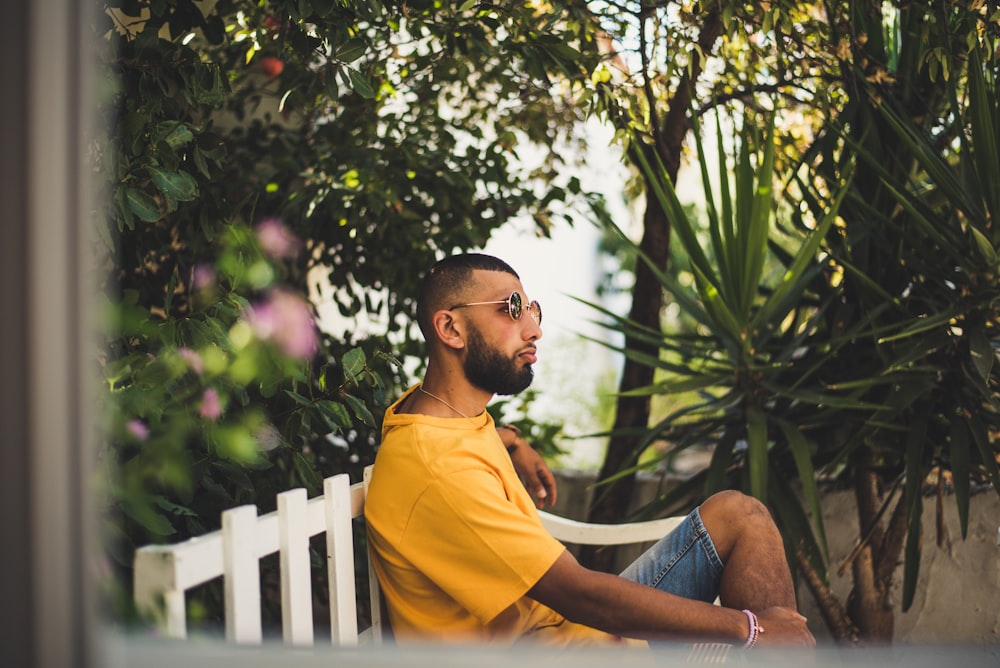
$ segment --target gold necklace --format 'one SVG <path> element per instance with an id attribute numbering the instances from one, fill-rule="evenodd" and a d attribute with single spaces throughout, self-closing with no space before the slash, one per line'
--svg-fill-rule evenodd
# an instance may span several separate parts
<path id="1" fill-rule="evenodd" d="M 469 417 L 448 402 L 424 389 L 422 383 L 418 388 L 419 390 L 428 396 L 440 402 L 464 418 L 468 419 Z"/>

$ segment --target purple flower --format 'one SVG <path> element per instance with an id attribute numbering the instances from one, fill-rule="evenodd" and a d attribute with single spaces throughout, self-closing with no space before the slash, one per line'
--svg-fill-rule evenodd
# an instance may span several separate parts
<path id="1" fill-rule="evenodd" d="M 188 365 L 196 374 L 200 375 L 204 369 L 204 362 L 198 353 L 186 347 L 177 348 L 177 353 Z"/>
<path id="2" fill-rule="evenodd" d="M 203 418 L 211 420 L 216 420 L 222 415 L 222 408 L 219 396 L 216 390 L 212 388 L 209 388 L 204 391 L 199 409 L 199 413 Z"/>
<path id="3" fill-rule="evenodd" d="M 290 259 L 296 257 L 301 250 L 303 245 L 300 239 L 292 233 L 284 223 L 276 219 L 268 219 L 256 225 L 256 235 L 261 248 L 266 254 L 275 259 Z"/>
<path id="4" fill-rule="evenodd" d="M 262 340 L 271 340 L 286 355 L 301 359 L 311 358 L 318 350 L 319 342 L 311 308 L 306 300 L 297 294 L 284 289 L 274 289 L 269 292 L 265 301 L 255 304 L 247 309 L 246 319 L 257 337 Z"/>
<path id="5" fill-rule="evenodd" d="M 199 264 L 192 269 L 192 286 L 195 291 L 198 291 L 213 287 L 216 282 L 216 275 L 214 269 L 210 266 L 206 264 Z"/>
<path id="6" fill-rule="evenodd" d="M 126 428 L 129 433 L 138 440 L 143 441 L 147 439 L 150 431 L 148 426 L 141 420 L 137 419 L 131 419 L 126 422 Z"/>

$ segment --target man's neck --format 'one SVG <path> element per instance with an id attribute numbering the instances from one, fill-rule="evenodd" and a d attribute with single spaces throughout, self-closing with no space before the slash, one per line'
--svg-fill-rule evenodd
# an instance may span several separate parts
<path id="1" fill-rule="evenodd" d="M 468 418 L 477 416 L 482 414 L 493 395 L 472 385 L 463 377 L 444 378 L 429 368 L 427 374 L 412 398 L 411 411 L 442 417 L 459 417 Z"/>

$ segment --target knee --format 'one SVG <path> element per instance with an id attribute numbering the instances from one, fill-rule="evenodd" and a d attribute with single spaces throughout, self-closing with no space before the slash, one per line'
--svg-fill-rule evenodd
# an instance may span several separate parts
<path id="1" fill-rule="evenodd" d="M 724 550 L 727 545 L 731 546 L 743 535 L 749 532 L 755 535 L 763 535 L 774 530 L 774 523 L 769 511 L 765 505 L 755 498 L 735 490 L 726 490 L 712 495 L 699 508 L 702 521 L 716 545 Z"/>
<path id="2" fill-rule="evenodd" d="M 751 521 L 758 521 L 762 518 L 770 519 L 770 514 L 766 506 L 755 498 L 736 490 L 725 490 L 714 494 L 701 505 L 703 516 L 706 511 L 712 514 L 718 514 L 730 518 L 731 521 L 735 521 L 739 518 L 745 518 Z"/>

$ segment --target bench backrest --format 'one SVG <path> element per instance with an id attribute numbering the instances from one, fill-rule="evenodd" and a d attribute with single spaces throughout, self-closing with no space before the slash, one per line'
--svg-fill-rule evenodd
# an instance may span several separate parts
<path id="1" fill-rule="evenodd" d="M 172 545 L 145 546 L 136 551 L 134 562 L 134 599 L 138 611 L 151 619 L 166 637 L 186 638 L 186 591 L 220 577 L 224 579 L 225 635 L 230 642 L 251 644 L 263 642 L 259 560 L 272 554 L 279 553 L 282 623 L 282 636 L 287 645 L 313 645 L 314 635 L 309 540 L 322 532 L 326 537 L 331 641 L 334 646 L 355 646 L 361 643 L 380 644 L 384 638 L 379 586 L 365 550 L 364 564 L 368 572 L 371 626 L 359 634 L 357 617 L 354 544 L 351 520 L 363 516 L 366 491 L 372 467 L 365 468 L 363 481 L 352 485 L 345 473 L 325 479 L 322 495 L 309 500 L 302 487 L 278 494 L 276 511 L 258 517 L 256 506 L 244 505 L 222 512 L 222 529 Z M 623 525 L 601 525 L 584 523 L 540 512 L 543 523 L 555 538 L 567 543 L 604 545 L 652 542 L 667 534 L 683 518 L 670 518 Z"/>
<path id="2" fill-rule="evenodd" d="M 167 637 L 186 638 L 186 591 L 217 578 L 223 577 L 226 639 L 237 643 L 261 643 L 262 635 L 259 559 L 279 552 L 282 622 L 282 634 L 286 644 L 313 645 L 312 583 L 309 552 L 309 539 L 323 532 L 326 538 L 331 642 L 338 647 L 359 645 L 355 580 L 355 560 L 352 519 L 363 516 L 366 481 L 351 485 L 346 473 L 326 478 L 322 495 L 309 500 L 302 487 L 278 494 L 276 511 L 258 517 L 256 506 L 244 505 L 222 512 L 222 529 L 175 544 L 146 546 L 136 550 L 134 561 L 134 598 L 138 612 L 148 616 Z M 372 624 L 364 636 L 379 644 L 382 630 L 377 579 L 369 572 Z"/>

